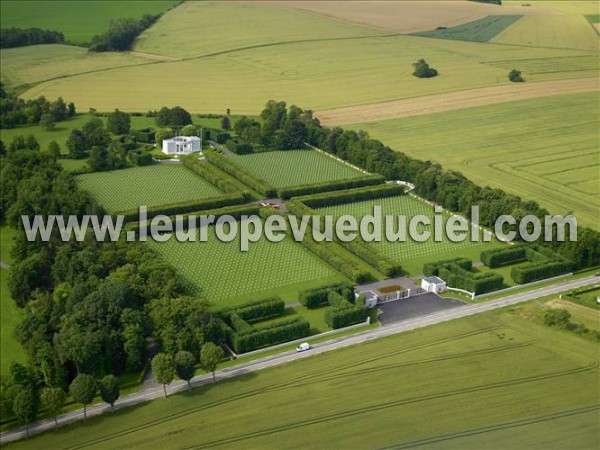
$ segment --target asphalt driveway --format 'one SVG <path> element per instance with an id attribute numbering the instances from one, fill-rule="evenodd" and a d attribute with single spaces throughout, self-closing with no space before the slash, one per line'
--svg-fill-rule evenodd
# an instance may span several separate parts
<path id="1" fill-rule="evenodd" d="M 428 293 L 382 304 L 377 307 L 384 312 L 378 317 L 383 325 L 400 322 L 405 320 L 424 316 L 441 311 L 466 306 L 466 304 L 458 300 L 442 298 L 435 294 Z"/>

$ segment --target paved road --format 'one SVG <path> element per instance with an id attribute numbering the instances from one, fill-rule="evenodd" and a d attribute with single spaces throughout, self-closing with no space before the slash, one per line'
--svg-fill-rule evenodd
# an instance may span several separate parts
<path id="1" fill-rule="evenodd" d="M 591 285 L 600 281 L 599 277 L 592 276 L 576 280 L 564 282 L 518 294 L 510 295 L 501 299 L 463 306 L 417 318 L 410 319 L 349 336 L 342 337 L 314 345 L 310 351 L 302 353 L 288 352 L 255 360 L 251 362 L 218 371 L 216 375 L 218 380 L 223 380 L 304 358 L 314 355 L 346 347 L 379 338 L 428 326 L 516 304 L 583 286 Z M 119 409 L 164 396 L 162 387 L 153 387 L 127 396 L 115 402 L 115 408 Z M 25 428 L 21 427 L 0 434 L 0 445 L 26 437 Z M 60 426 L 68 424 L 83 419 L 83 409 L 60 415 L 58 421 Z M 30 434 L 43 432 L 55 428 L 53 419 L 46 419 L 30 425 Z M 110 407 L 104 404 L 99 404 L 88 407 L 87 412 L 88 417 L 96 416 L 109 411 Z M 178 381 L 171 384 L 166 390 L 170 395 L 187 389 L 187 383 Z M 194 387 L 200 386 L 213 382 L 210 375 L 196 376 L 191 382 Z"/>

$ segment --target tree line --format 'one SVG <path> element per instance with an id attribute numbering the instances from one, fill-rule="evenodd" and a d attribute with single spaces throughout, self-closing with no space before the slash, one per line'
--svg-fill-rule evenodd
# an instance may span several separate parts
<path id="1" fill-rule="evenodd" d="M 25 29 L 19 28 L 0 29 L 0 48 L 11 48 L 31 45 L 63 43 L 64 41 L 64 36 L 61 32 L 49 30 L 45 30 L 38 28 L 29 28 Z"/>
<path id="2" fill-rule="evenodd" d="M 123 18 L 115 19 L 110 22 L 108 30 L 104 33 L 99 35 L 95 35 L 92 39 L 89 47 L 91 51 L 99 52 L 112 51 L 126 51 L 131 49 L 137 36 L 156 22 L 160 18 L 161 14 L 152 15 L 147 14 L 138 20 L 130 18 Z"/>
<path id="3" fill-rule="evenodd" d="M 37 98 L 26 101 L 7 91 L 0 84 L 0 128 L 14 128 L 20 125 L 33 125 L 38 124 L 48 129 L 53 129 L 56 122 L 60 122 L 72 117 L 76 114 L 76 109 L 74 103 L 70 102 L 68 103 L 61 97 L 52 102 L 41 96 Z"/>

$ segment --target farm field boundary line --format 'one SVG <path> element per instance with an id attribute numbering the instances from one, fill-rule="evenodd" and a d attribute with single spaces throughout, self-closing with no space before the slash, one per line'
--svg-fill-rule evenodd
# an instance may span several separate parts
<path id="1" fill-rule="evenodd" d="M 559 80 L 520 84 L 514 84 L 495 87 L 488 87 L 403 99 L 363 105 L 316 111 L 316 115 L 325 126 L 344 125 L 379 121 L 469 108 L 536 98 L 596 91 L 600 89 L 600 83 L 597 78 L 583 78 L 577 79 Z"/>

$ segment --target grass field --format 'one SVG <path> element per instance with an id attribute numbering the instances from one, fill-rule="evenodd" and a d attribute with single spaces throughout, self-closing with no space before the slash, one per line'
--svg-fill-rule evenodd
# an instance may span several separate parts
<path id="1" fill-rule="evenodd" d="M 12 259 L 10 252 L 17 232 L 16 230 L 6 225 L 2 225 L 4 226 L 0 226 L 0 261 L 7 263 L 11 263 Z"/>
<path id="2" fill-rule="evenodd" d="M 26 355 L 22 347 L 15 339 L 13 335 L 15 328 L 25 316 L 24 311 L 18 308 L 10 296 L 8 288 L 8 270 L 2 267 L 0 270 L 0 375 L 6 375 L 12 362 L 26 362 Z M 16 232 L 15 230 L 3 225 L 0 229 L 0 262 L 9 263 L 12 261 L 10 254 Z"/>
<path id="3" fill-rule="evenodd" d="M 149 1 L 145 0 L 91 1 L 85 1 L 75 2 L 66 0 L 58 1 L 29 1 L 3 0 L 1 4 L 1 18 L 0 23 L 3 29 L 12 27 L 29 28 L 35 27 L 62 32 L 66 40 L 77 43 L 89 42 L 94 35 L 102 33 L 106 31 L 111 20 L 119 18 L 140 18 L 145 14 L 157 14 L 176 4 L 176 1 L 156 0 Z"/>
<path id="4" fill-rule="evenodd" d="M 79 185 L 87 191 L 110 212 L 119 212 L 145 205 L 149 207 L 184 202 L 196 199 L 215 197 L 222 195 L 221 191 L 185 167 L 180 165 L 157 164 L 157 165 L 112 171 L 91 173 L 78 176 Z"/>
<path id="5" fill-rule="evenodd" d="M 79 114 L 74 117 L 70 118 L 66 121 L 58 122 L 53 130 L 49 131 L 39 125 L 21 126 L 9 129 L 5 128 L 0 130 L 0 139 L 8 146 L 16 136 L 23 136 L 34 135 L 40 146 L 41 150 L 47 150 L 50 142 L 54 140 L 58 143 L 63 154 L 69 153 L 66 147 L 66 142 L 72 129 L 76 128 L 80 128 L 92 117 L 86 114 L 80 116 Z"/>
<path id="6" fill-rule="evenodd" d="M 584 16 L 566 15 L 554 15 L 550 16 L 527 16 L 509 26 L 503 31 L 490 40 L 496 43 L 516 45 L 527 45 L 544 47 L 567 48 L 599 52 L 600 48 L 600 37 Z"/>
<path id="7" fill-rule="evenodd" d="M 280 448 L 306 448 L 310 447 L 341 448 L 422 447 L 428 443 L 440 448 L 545 448 L 549 449 L 594 448 L 600 437 L 598 427 L 600 396 L 598 382 L 598 345 L 570 334 L 540 325 L 542 309 L 533 303 L 478 315 L 308 358 L 132 408 L 90 420 L 11 445 L 15 449 L 91 447 L 169 447 L 177 435 L 177 446 L 198 448 L 217 447 L 261 448 L 272 447 L 275 441 Z"/>
<path id="8" fill-rule="evenodd" d="M 548 11 L 556 13 L 574 15 L 597 14 L 600 7 L 600 3 L 596 0 L 563 0 L 559 1 L 553 0 L 534 0 L 526 2 L 532 5 L 527 9 L 542 11 Z M 503 1 L 503 5 L 512 7 L 521 5 L 523 4 L 522 0 L 509 0 L 507 1 Z"/>
<path id="9" fill-rule="evenodd" d="M 26 355 L 24 350 L 16 340 L 13 335 L 16 326 L 22 321 L 25 316 L 24 311 L 18 308 L 10 296 L 8 289 L 8 270 L 2 268 L 0 271 L 0 365 L 0 375 L 6 375 L 12 362 L 26 363 Z"/>
<path id="10" fill-rule="evenodd" d="M 425 263 L 463 256 L 479 262 L 480 251 L 502 245 L 497 242 L 486 243 L 482 242 L 472 242 L 468 239 L 459 243 L 452 242 L 445 238 L 440 242 L 434 242 L 433 238 L 424 242 L 416 242 L 407 237 L 406 242 L 388 242 L 383 234 L 381 242 L 375 242 L 369 243 L 375 250 L 401 264 L 403 269 L 414 275 L 421 274 Z M 390 215 L 405 215 L 408 223 L 415 215 L 423 215 L 429 217 L 432 224 L 434 223 L 434 212 L 433 207 L 409 195 L 405 195 L 380 199 L 364 201 L 316 209 L 320 215 L 329 214 L 337 217 L 347 214 L 354 216 L 359 220 L 366 215 L 372 215 L 374 205 L 381 206 L 383 216 Z M 443 216 L 445 223 L 448 216 L 445 212 Z M 433 230 L 433 225 L 427 229 Z"/>
<path id="11" fill-rule="evenodd" d="M 42 95 L 52 98 L 62 95 L 75 103 L 80 111 L 86 111 L 91 107 L 104 111 L 116 108 L 126 111 L 145 111 L 178 104 L 192 112 L 221 112 L 230 107 L 233 114 L 258 114 L 268 99 L 283 99 L 288 103 L 316 110 L 380 102 L 489 86 L 509 85 L 506 67 L 495 67 L 487 62 L 579 56 L 594 61 L 575 73 L 569 65 L 557 66 L 555 71 L 527 74 L 528 81 L 594 77 L 598 75 L 597 55 L 581 51 L 512 46 L 406 36 L 396 36 L 289 43 L 250 48 L 216 56 L 173 62 L 159 62 L 80 74 L 40 83 L 24 92 L 22 97 L 30 98 Z M 423 57 L 440 72 L 441 76 L 428 80 L 421 80 L 412 76 L 412 63 Z M 238 29 L 231 29 L 220 34 L 243 35 Z M 53 77 L 57 69 L 48 66 L 48 75 Z M 70 70 L 66 63 L 64 70 L 80 71 L 79 66 Z"/>
<path id="12" fill-rule="evenodd" d="M 135 50 L 139 51 L 171 56 L 190 58 L 242 48 L 270 45 L 274 43 L 362 36 L 381 34 L 376 31 L 337 22 L 309 15 L 295 10 L 251 3 L 207 2 L 187 2 L 170 11 L 155 25 L 143 33 L 136 42 Z"/>
<path id="13" fill-rule="evenodd" d="M 499 15 L 497 16 L 489 16 L 464 24 L 444 29 L 438 29 L 416 33 L 413 33 L 418 36 L 430 37 L 444 39 L 480 42 L 487 42 L 524 17 L 520 15 Z"/>
<path id="14" fill-rule="evenodd" d="M 256 177 L 265 181 L 277 188 L 281 188 L 355 178 L 364 176 L 364 174 L 331 158 L 312 150 L 291 150 L 259 153 L 248 155 L 235 155 L 230 160 Z"/>
<path id="15" fill-rule="evenodd" d="M 489 185 L 537 202 L 554 214 L 575 213 L 579 224 L 598 228 L 597 219 L 600 215 L 600 157 L 598 150 L 600 143 L 597 131 L 600 98 L 597 92 L 528 100 L 360 125 L 355 127 L 368 130 L 371 135 L 395 149 L 424 160 L 435 160 L 446 168 L 460 171 L 480 186 Z"/>
<path id="16" fill-rule="evenodd" d="M 87 48 L 58 44 L 49 45 L 34 45 L 0 50 L 0 58 L 2 62 L 2 69 L 1 74 L 2 82 L 13 88 L 19 89 L 28 85 L 82 73 L 96 72 L 118 67 L 148 63 L 148 59 L 137 57 L 124 53 L 109 52 L 103 53 L 89 52 Z M 68 99 L 68 91 L 62 95 Z"/>
<path id="17" fill-rule="evenodd" d="M 595 289 L 580 293 L 574 296 L 570 295 L 566 298 L 570 301 L 596 310 L 600 310 L 600 303 L 598 303 L 597 298 L 600 297 L 600 286 L 596 285 L 599 286 Z"/>
<path id="18" fill-rule="evenodd" d="M 568 310 L 571 314 L 570 322 L 583 324 L 583 325 L 592 330 L 600 330 L 600 311 L 573 302 L 568 299 L 554 299 L 547 303 L 546 306 L 552 308 L 560 308 Z"/>
<path id="19" fill-rule="evenodd" d="M 298 292 L 304 289 L 345 279 L 340 274 L 299 244 L 287 239 L 277 243 L 270 242 L 264 237 L 255 243 L 251 243 L 247 252 L 240 251 L 239 238 L 231 242 L 222 242 L 214 235 L 214 227 L 209 227 L 208 242 L 182 242 L 172 239 L 164 243 L 149 241 L 149 245 L 154 249 L 179 272 L 188 283 L 195 294 L 201 294 L 214 304 L 235 304 L 275 295 L 281 297 L 288 302 L 296 302 Z"/>

